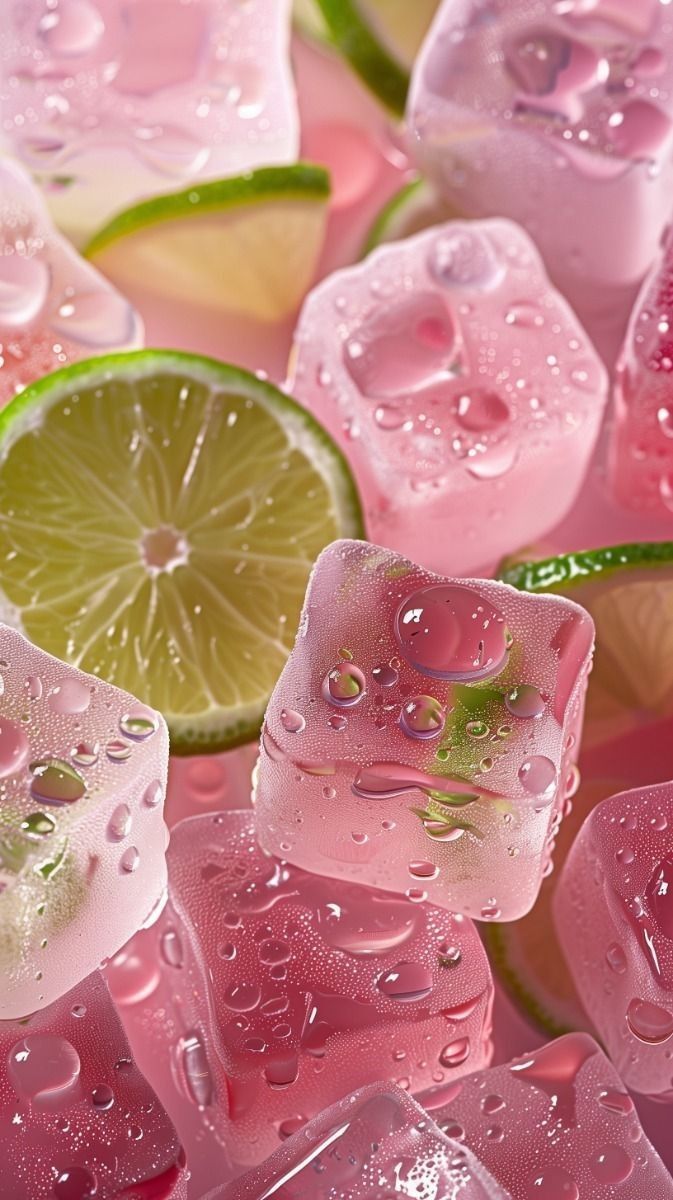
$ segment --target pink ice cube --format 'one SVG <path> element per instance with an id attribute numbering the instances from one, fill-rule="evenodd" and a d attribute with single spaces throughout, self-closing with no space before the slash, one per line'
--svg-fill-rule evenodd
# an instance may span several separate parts
<path id="1" fill-rule="evenodd" d="M 57 1001 L 25 1021 L 0 1021 L 0 1096 L 2 1163 L 1 1194 L 4 1200 L 150 1200 L 184 1200 L 187 1196 L 183 1154 L 174 1128 L 158 1100 L 132 1060 L 127 1041 L 102 977 L 96 970 Z"/>
<path id="2" fill-rule="evenodd" d="M 539 0 L 535 4 L 498 0 L 444 0 L 416 64 L 407 108 L 412 148 L 418 160 L 460 212 L 476 217 L 504 215 L 520 222 L 537 242 L 553 279 L 585 310 L 593 289 L 610 303 L 610 290 L 636 285 L 653 262 L 662 231 L 670 219 L 673 187 L 673 10 L 661 0 Z"/>
<path id="3" fill-rule="evenodd" d="M 263 1164 L 230 1185 L 212 1192 L 206 1200 L 283 1200 L 390 1200 L 395 1196 L 415 1197 L 419 1200 L 508 1200 L 507 1196 L 466 1147 L 447 1138 L 423 1109 L 400 1089 L 380 1082 L 341 1099 L 308 1123 L 301 1125 Z"/>
<path id="4" fill-rule="evenodd" d="M 0 625 L 0 931 L 0 1019 L 17 1018 L 51 1004 L 115 952 L 143 924 L 155 916 L 166 890 L 165 828 L 162 816 L 169 740 L 163 719 L 125 692 L 63 663 L 31 645 L 16 631 Z"/>
<path id="5" fill-rule="evenodd" d="M 617 368 L 615 399 L 615 424 L 612 436 L 610 462 L 612 486 L 620 503 L 640 511 L 658 514 L 669 521 L 673 510 L 673 236 L 669 236 L 655 269 L 646 281 L 635 305 Z"/>
<path id="6" fill-rule="evenodd" d="M 539 256 L 527 235 L 509 221 L 453 222 L 379 249 L 360 265 L 333 274 L 307 298 L 298 325 L 289 387 L 296 398 L 312 411 L 342 447 L 354 471 L 364 502 L 369 538 L 416 559 L 429 569 L 464 574 L 485 567 L 547 532 L 571 507 L 586 471 L 601 422 L 607 391 L 606 371 L 564 299 L 551 287 Z"/>
<path id="7" fill-rule="evenodd" d="M 466 1146 L 516 1200 L 671 1200 L 673 1181 L 643 1132 L 633 1103 L 613 1066 L 588 1034 L 569 1034 L 513 1062 L 469 1076 L 455 1084 L 449 1095 L 445 1088 L 419 1098 L 442 1130 Z"/>
<path id="8" fill-rule="evenodd" d="M 0 405 L 4 404 L 29 383 L 69 363 L 101 353 L 136 348 L 142 344 L 142 324 L 130 305 L 53 227 L 42 198 L 24 171 L 9 159 L 0 159 Z"/>
<path id="9" fill-rule="evenodd" d="M 258 835 L 264 849 L 308 870 L 388 889 L 482 919 L 511 920 L 528 911 L 550 866 L 550 853 L 566 801 L 577 785 L 576 761 L 593 637 L 592 619 L 577 605 L 557 596 L 524 594 L 492 580 L 449 580 L 435 575 L 390 552 L 362 542 L 341 541 L 324 550 L 312 573 L 296 645 L 272 695 L 263 732 L 255 798 Z"/>
<path id="10" fill-rule="evenodd" d="M 290 162 L 296 158 L 298 130 L 288 52 L 290 0 L 94 0 L 14 0 L 7 4 L 0 33 L 0 102 L 5 118 L 1 137 L 5 149 L 16 156 L 38 177 L 58 224 L 80 243 L 120 209 L 149 196 L 202 180 L 241 173 L 260 165 Z"/>
<path id="11" fill-rule="evenodd" d="M 591 812 L 572 848 L 555 895 L 555 921 L 567 961 L 584 1006 L 622 1077 L 631 1089 L 673 1103 L 673 857 L 671 835 L 673 828 L 673 782 L 612 795 Z"/>
<path id="12" fill-rule="evenodd" d="M 156 926 L 164 975 L 171 977 L 171 1009 L 148 1023 L 169 1030 L 176 1073 L 186 1094 L 202 1112 L 204 1124 L 225 1144 L 233 1160 L 247 1167 L 261 1161 L 287 1132 L 351 1090 L 386 1076 L 416 1091 L 452 1079 L 490 1061 L 491 976 L 484 950 L 471 922 L 442 910 L 350 883 L 317 876 L 265 855 L 256 843 L 251 812 L 231 812 L 188 819 L 174 829 L 169 851 L 170 905 Z"/>

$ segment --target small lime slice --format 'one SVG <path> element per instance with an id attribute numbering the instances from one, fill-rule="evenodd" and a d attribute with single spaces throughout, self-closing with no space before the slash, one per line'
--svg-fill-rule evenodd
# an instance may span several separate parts
<path id="1" fill-rule="evenodd" d="M 333 40 L 353 68 L 377 97 L 396 114 L 402 115 L 404 111 L 411 67 L 439 4 L 439 0 L 317 0 Z"/>
<path id="2" fill-rule="evenodd" d="M 297 30 L 304 36 L 322 43 L 330 41 L 330 35 L 320 10 L 318 0 L 293 0 L 293 6 L 292 10 L 293 22 Z"/>
<path id="3" fill-rule="evenodd" d="M 244 176 L 204 184 L 142 202 L 121 213 L 93 237 L 84 254 L 122 290 L 141 286 L 144 293 L 179 302 L 192 296 L 198 305 L 211 310 L 267 322 L 281 321 L 295 312 L 313 281 L 324 238 L 329 196 L 329 178 L 323 168 L 305 164 L 287 167 L 265 168 Z"/>
<path id="4" fill-rule="evenodd" d="M 601 800 L 634 784 L 620 777 L 609 743 L 648 720 L 656 722 L 673 709 L 673 542 L 631 544 L 519 563 L 509 561 L 500 568 L 500 578 L 522 591 L 562 593 L 587 608 L 596 623 L 596 654 L 588 688 L 583 746 L 609 749 L 599 757 L 610 764 L 611 777 L 583 780 L 562 823 L 554 850 L 554 873 L 545 880 L 533 911 L 516 923 L 487 928 L 486 936 L 492 963 L 513 1001 L 546 1033 L 554 1037 L 567 1030 L 590 1028 L 577 996 L 555 933 L 552 915 L 553 898 L 564 861 L 585 817 Z"/>
<path id="5" fill-rule="evenodd" d="M 391 198 L 381 211 L 371 227 L 363 248 L 363 257 L 382 244 L 402 240 L 426 229 L 453 219 L 463 219 L 458 211 L 439 198 L 431 184 L 421 177 L 408 183 Z"/>
<path id="6" fill-rule="evenodd" d="M 363 536 L 359 503 L 345 459 L 310 415 L 277 389 L 244 371 L 206 358 L 170 351 L 143 351 L 88 360 L 48 376 L 19 395 L 0 415 L 0 546 L 3 616 L 40 647 L 139 696 L 166 716 L 175 754 L 225 749 L 256 737 L 268 697 L 292 645 L 310 569 L 320 549 L 337 537 Z"/>

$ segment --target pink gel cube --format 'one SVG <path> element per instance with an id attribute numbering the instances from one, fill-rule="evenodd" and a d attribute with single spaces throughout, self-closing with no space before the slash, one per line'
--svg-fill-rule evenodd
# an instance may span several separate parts
<path id="1" fill-rule="evenodd" d="M 341 541 L 327 548 L 319 557 L 310 580 L 297 641 L 268 705 L 254 798 L 258 837 L 264 850 L 317 873 L 366 883 L 486 920 L 511 920 L 527 912 L 536 898 L 567 798 L 577 786 L 576 762 L 594 626 L 585 610 L 559 596 L 525 594 L 493 580 L 455 580 L 439 577 L 386 550 L 363 542 Z"/>
<path id="2" fill-rule="evenodd" d="M 509 1200 L 504 1190 L 498 1186 L 467 1148 L 447 1138 L 422 1108 L 399 1088 L 379 1082 L 344 1098 L 295 1131 L 262 1165 L 231 1184 L 214 1190 L 206 1200 L 262 1200 L 273 1196 L 275 1200 L 392 1200 L 397 1196 L 428 1200 Z"/>
<path id="3" fill-rule="evenodd" d="M 187 1200 L 187 1180 L 181 1146 L 170 1120 L 131 1057 L 127 1040 L 101 975 L 95 971 L 49 1007 L 25 1020 L 0 1022 L 0 1098 L 2 1162 L 0 1193 L 4 1200 L 169 1200 Z"/>
<path id="4" fill-rule="evenodd" d="M 420 1098 L 444 1133 L 466 1146 L 515 1200 L 669 1200 L 673 1194 L 673 1180 L 644 1134 L 635 1107 L 615 1069 L 591 1037 L 580 1033 L 567 1035 L 513 1062 L 473 1075 L 455 1084 L 450 1098 L 440 1089 L 433 1095 Z"/>
<path id="5" fill-rule="evenodd" d="M 0 407 L 28 384 L 65 365 L 93 355 L 137 348 L 142 345 L 142 324 L 129 303 L 54 230 L 41 195 L 24 171 L 10 159 L 0 159 Z"/>
<path id="6" fill-rule="evenodd" d="M 524 231 L 507 220 L 453 222 L 379 249 L 361 264 L 330 275 L 305 301 L 296 334 L 289 386 L 293 395 L 318 418 L 342 447 L 355 474 L 363 498 L 368 537 L 417 560 L 430 569 L 457 574 L 476 572 L 542 535 L 561 520 L 574 501 L 586 471 L 601 422 L 607 391 L 606 373 L 591 344 L 563 297 L 551 286 L 537 251 Z"/>
<path id="7" fill-rule="evenodd" d="M 595 808 L 586 820 L 572 848 L 555 895 L 555 918 L 559 937 L 579 995 L 620 1074 L 631 1089 L 673 1103 L 673 859 L 671 835 L 673 828 L 673 782 L 613 795 Z"/>
<path id="8" fill-rule="evenodd" d="M 386 1076 L 416 1091 L 453 1078 L 490 1062 L 491 972 L 473 923 L 442 910 L 350 883 L 317 876 L 265 855 L 256 842 L 251 812 L 243 811 L 196 817 L 181 822 L 173 831 L 169 852 L 170 904 L 157 926 L 163 974 L 170 982 L 170 1010 L 147 1019 L 154 1037 L 160 1021 L 171 1045 L 175 1073 L 184 1092 L 201 1111 L 204 1123 L 241 1168 L 259 1163 L 296 1124 L 298 1117 L 305 1121 L 348 1092 Z"/>
<path id="9" fill-rule="evenodd" d="M 6 6 L 0 31 L 0 102 L 4 116 L 0 144 L 19 159 L 37 176 L 58 224 L 80 244 L 116 212 L 140 200 L 196 182 L 241 173 L 254 167 L 295 161 L 299 130 L 288 53 L 290 0 L 88 0 L 12 0 Z"/>
<path id="10" fill-rule="evenodd" d="M 32 645 L 17 631 L 0 625 L 0 959 L 0 1019 L 19 1018 L 54 1002 L 117 950 L 146 922 L 154 918 L 166 894 L 165 830 L 162 814 L 168 755 L 168 734 L 162 718 L 122 690 L 66 665 Z"/>
<path id="11" fill-rule="evenodd" d="M 653 262 L 663 230 L 670 219 L 673 187 L 673 10 L 661 0 L 539 0 L 535 3 L 506 0 L 444 0 L 415 66 L 408 107 L 411 146 L 419 163 L 458 211 L 474 217 L 505 215 L 521 223 L 535 240 L 553 279 L 585 312 L 594 290 L 599 303 L 615 303 L 616 290 L 635 286 Z"/>

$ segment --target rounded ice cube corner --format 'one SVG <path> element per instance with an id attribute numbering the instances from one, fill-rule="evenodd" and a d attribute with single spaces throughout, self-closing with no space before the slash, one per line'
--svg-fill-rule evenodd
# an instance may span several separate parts
<path id="1" fill-rule="evenodd" d="M 335 272 L 307 297 L 299 318 L 289 370 L 289 391 L 322 422 L 347 456 L 362 496 L 368 536 L 440 573 L 481 574 L 507 554 L 549 532 L 569 511 L 583 482 L 602 421 L 608 390 L 607 370 L 565 298 L 550 284 L 539 252 L 525 231 L 508 219 L 453 221 L 379 248 L 360 264 Z"/>
<path id="2" fill-rule="evenodd" d="M 629 1089 L 673 1104 L 673 1068 L 670 1061 L 673 1035 L 673 854 L 670 841 L 673 828 L 673 781 L 619 793 L 602 801 L 586 819 L 566 861 L 555 896 L 554 915 L 558 935 L 578 994 L 609 1054 Z"/>
<path id="3" fill-rule="evenodd" d="M 271 698 L 263 728 L 254 795 L 258 839 L 265 850 L 307 870 L 392 891 L 485 921 L 517 919 L 531 908 L 550 865 L 554 841 L 565 807 L 578 785 L 577 759 L 594 634 L 593 622 L 584 609 L 560 596 L 523 594 L 498 581 L 442 578 L 389 551 L 361 541 L 334 542 L 317 560 L 309 584 L 296 643 Z"/>
<path id="4" fill-rule="evenodd" d="M 127 693 L 62 662 L 32 645 L 17 631 L 0 624 L 0 1020 L 19 1018 L 50 1005 L 118 950 L 144 924 L 156 917 L 166 896 L 166 829 L 162 818 L 168 759 L 168 732 L 162 716 Z"/>

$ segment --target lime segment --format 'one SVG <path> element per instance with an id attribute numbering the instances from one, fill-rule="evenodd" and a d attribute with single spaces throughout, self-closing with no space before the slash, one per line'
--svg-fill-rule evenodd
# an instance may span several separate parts
<path id="1" fill-rule="evenodd" d="M 136 694 L 165 714 L 177 754 L 222 749 L 256 737 L 267 699 L 291 647 L 311 565 L 323 546 L 338 536 L 362 536 L 359 505 L 349 471 L 337 448 L 306 412 L 272 386 L 243 371 L 209 359 L 168 351 L 142 351 L 86 361 L 50 376 L 25 391 L 0 414 L 0 546 L 4 615 L 35 643 L 55 655 Z"/>

